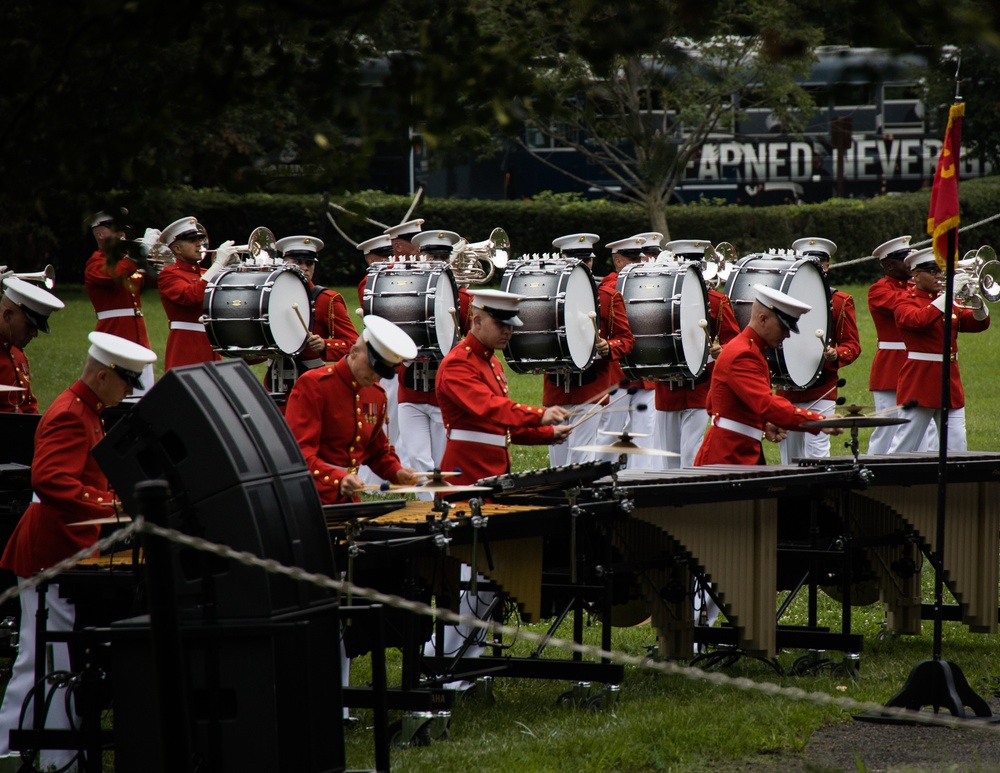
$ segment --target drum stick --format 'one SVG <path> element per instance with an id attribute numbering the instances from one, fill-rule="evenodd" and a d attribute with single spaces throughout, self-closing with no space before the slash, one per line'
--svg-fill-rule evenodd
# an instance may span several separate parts
<path id="1" fill-rule="evenodd" d="M 599 342 L 600 340 L 599 324 L 598 324 L 596 312 L 590 311 L 587 316 L 591 321 L 593 325 L 595 334 L 595 342 Z"/>
<path id="2" fill-rule="evenodd" d="M 896 405 L 868 415 L 877 417 L 897 412 L 902 409 L 907 410 L 917 407 L 918 401 L 914 399 L 902 404 Z"/>
<path id="3" fill-rule="evenodd" d="M 818 398 L 805 409 L 810 410 L 821 401 L 827 398 L 832 392 L 837 390 L 837 389 L 846 385 L 846 379 L 838 379 L 838 381 L 826 392 Z"/>
<path id="4" fill-rule="evenodd" d="M 623 394 L 610 400 L 608 404 L 604 406 L 597 404 L 593 406 L 577 421 L 570 425 L 570 429 L 574 429 L 581 424 L 603 409 L 606 410 L 626 396 L 634 394 L 638 391 L 637 387 L 629 387 L 629 389 Z"/>
<path id="5" fill-rule="evenodd" d="M 711 344 L 711 335 L 708 328 L 708 321 L 705 319 L 701 319 L 698 321 L 698 325 L 703 331 L 710 344 Z"/>
<path id="6" fill-rule="evenodd" d="M 303 328 L 307 335 L 309 335 L 310 331 L 306 324 L 302 315 L 300 311 L 297 303 L 294 302 L 290 305 L 295 312 Z"/>

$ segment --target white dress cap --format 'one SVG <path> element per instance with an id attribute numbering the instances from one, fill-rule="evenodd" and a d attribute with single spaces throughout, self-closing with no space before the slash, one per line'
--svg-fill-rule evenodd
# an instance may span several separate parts
<path id="1" fill-rule="evenodd" d="M 613 254 L 617 253 L 627 257 L 630 256 L 638 256 L 645 248 L 647 240 L 641 236 L 632 236 L 627 238 L 612 242 L 605 245 Z"/>
<path id="2" fill-rule="evenodd" d="M 162 230 L 161 235 L 161 239 L 162 243 L 168 246 L 178 239 L 204 233 L 204 229 L 202 229 L 196 218 L 192 216 L 188 216 L 175 221 Z"/>
<path id="3" fill-rule="evenodd" d="M 411 244 L 419 250 L 434 249 L 434 248 L 450 251 L 462 238 L 455 232 L 443 230 L 431 230 L 418 233 L 411 240 Z"/>
<path id="4" fill-rule="evenodd" d="M 415 343 L 409 335 L 394 323 L 382 317 L 374 315 L 368 315 L 363 318 L 364 329 L 363 334 L 366 340 L 386 362 L 395 365 L 416 358 L 418 351 Z"/>
<path id="5" fill-rule="evenodd" d="M 933 247 L 928 247 L 923 249 L 911 251 L 908 256 L 904 259 L 905 265 L 912 271 L 925 265 L 929 265 L 938 266 L 936 259 L 933 252 Z"/>
<path id="6" fill-rule="evenodd" d="M 275 243 L 275 247 L 283 258 L 292 258 L 315 262 L 318 257 L 317 253 L 323 249 L 324 245 L 323 241 L 313 236 L 297 235 L 282 238 Z"/>
<path id="7" fill-rule="evenodd" d="M 474 290 L 470 289 L 468 292 L 472 299 L 471 306 L 482 309 L 499 322 L 516 327 L 522 326 L 522 322 L 517 315 L 519 304 L 526 296 L 497 290 L 481 289 Z"/>
<path id="8" fill-rule="evenodd" d="M 755 300 L 775 313 L 781 323 L 792 332 L 798 333 L 797 321 L 801 315 L 811 311 L 812 307 L 782 292 L 763 285 L 755 285 L 756 291 Z"/>
<path id="9" fill-rule="evenodd" d="M 357 249 L 364 254 L 380 251 L 387 251 L 387 254 L 391 254 L 393 249 L 392 244 L 392 238 L 386 234 L 382 234 L 362 242 L 357 245 Z"/>
<path id="10" fill-rule="evenodd" d="M 48 317 L 53 312 L 64 308 L 65 304 L 53 294 L 45 289 L 27 281 L 14 276 L 10 276 L 3 280 L 4 295 L 24 312 L 30 323 L 42 332 L 49 333 Z"/>
<path id="11" fill-rule="evenodd" d="M 831 240 L 819 237 L 805 237 L 795 240 L 791 245 L 791 249 L 804 254 L 817 257 L 827 261 L 837 252 L 837 245 Z"/>
<path id="12" fill-rule="evenodd" d="M 91 229 L 95 228 L 101 225 L 106 225 L 110 228 L 114 223 L 114 215 L 101 211 L 95 214 L 90 224 Z"/>
<path id="13" fill-rule="evenodd" d="M 705 259 L 705 249 L 712 246 L 710 241 L 702 239 L 681 239 L 669 241 L 663 248 L 673 253 L 680 260 L 695 260 L 700 261 Z"/>
<path id="14" fill-rule="evenodd" d="M 95 331 L 88 334 L 91 345 L 87 354 L 101 364 L 112 369 L 134 388 L 142 389 L 141 373 L 145 366 L 156 361 L 157 355 L 151 350 L 132 341 L 111 334 Z"/>
<path id="15" fill-rule="evenodd" d="M 658 232 L 643 232 L 645 233 L 636 234 L 634 238 L 641 238 L 645 240 L 644 251 L 652 252 L 662 250 L 661 243 L 663 239 L 663 234 Z"/>
<path id="16" fill-rule="evenodd" d="M 911 235 L 905 235 L 890 240 L 877 247 L 872 254 L 880 259 L 891 258 L 904 260 L 911 250 L 910 245 Z"/>
<path id="17" fill-rule="evenodd" d="M 424 219 L 413 219 L 385 229 L 384 233 L 393 239 L 398 238 L 404 238 L 409 237 L 422 231 L 421 227 L 424 223 Z"/>
<path id="18" fill-rule="evenodd" d="M 552 241 L 552 246 L 569 255 L 575 257 L 588 257 L 594 255 L 594 247 L 600 238 L 598 234 L 590 233 L 576 233 L 558 237 Z"/>

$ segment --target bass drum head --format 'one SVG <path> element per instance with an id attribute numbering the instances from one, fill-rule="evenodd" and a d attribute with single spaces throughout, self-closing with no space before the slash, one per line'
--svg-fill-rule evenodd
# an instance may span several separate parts
<path id="1" fill-rule="evenodd" d="M 708 302 L 707 293 L 701 274 L 693 265 L 689 265 L 685 271 L 680 296 L 682 325 L 681 326 L 681 340 L 684 357 L 687 369 L 694 378 L 700 377 L 706 366 L 709 352 L 707 331 L 700 326 L 700 321 L 704 319 Z"/>
<path id="2" fill-rule="evenodd" d="M 592 276 L 581 264 L 573 267 L 567 282 L 565 292 L 564 323 L 568 347 L 571 359 L 575 367 L 582 370 L 588 367 L 593 360 L 596 350 L 596 341 L 595 326 L 598 322 L 598 312 Z"/>
<path id="3" fill-rule="evenodd" d="M 785 277 L 779 290 L 794 298 L 809 305 L 810 311 L 800 316 L 798 322 L 799 333 L 791 333 L 782 346 L 784 364 L 788 377 L 795 386 L 806 388 L 813 383 L 823 369 L 823 353 L 828 339 L 831 315 L 828 286 L 821 270 L 813 261 L 806 260 L 798 263 Z M 822 331 L 822 340 L 817 335 L 817 331 Z"/>
<path id="4" fill-rule="evenodd" d="M 449 271 L 444 271 L 439 275 L 435 286 L 434 301 L 434 321 L 436 337 L 441 356 L 445 355 L 453 348 L 457 341 L 457 329 L 456 324 L 459 306 L 455 286 Z"/>
<path id="5" fill-rule="evenodd" d="M 289 266 L 290 270 L 277 270 L 271 277 L 272 284 L 267 302 L 267 311 L 269 326 L 274 343 L 281 352 L 288 355 L 295 355 L 302 351 L 306 344 L 307 333 L 302 324 L 303 319 L 309 324 L 311 317 L 311 305 L 309 293 L 306 283 L 298 272 Z M 293 305 L 297 304 L 297 309 L 302 315 L 302 321 Z"/>

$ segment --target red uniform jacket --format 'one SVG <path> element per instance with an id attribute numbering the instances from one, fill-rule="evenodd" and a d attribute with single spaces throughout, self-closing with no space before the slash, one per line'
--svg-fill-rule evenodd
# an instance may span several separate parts
<path id="1" fill-rule="evenodd" d="M 317 355 L 307 348 L 300 357 L 306 360 L 320 356 L 327 362 L 334 362 L 345 357 L 359 336 L 348 312 L 344 298 L 336 291 L 325 289 L 317 297 L 314 304 L 314 316 L 311 332 L 324 338 L 326 342 L 326 349 L 322 355 Z"/>
<path id="2" fill-rule="evenodd" d="M 138 271 L 137 265 L 129 258 L 122 258 L 115 266 L 108 266 L 105 252 L 99 249 L 88 259 L 85 269 L 85 288 L 98 316 L 95 330 L 124 338 L 149 348 L 150 344 L 144 319 L 140 297 L 146 277 Z M 102 319 L 100 314 L 119 311 L 120 315 Z"/>
<path id="3" fill-rule="evenodd" d="M 520 404 L 509 399 L 506 378 L 501 364 L 492 349 L 487 349 L 470 333 L 442 361 L 437 374 L 437 390 L 444 424 L 449 433 L 454 429 L 468 430 L 501 436 L 509 432 L 511 442 L 527 445 L 550 444 L 555 430 L 550 426 L 540 426 L 544 409 Z M 505 474 L 510 470 L 510 459 L 507 444 L 499 446 L 453 439 L 449 436 L 440 468 L 449 472 L 458 468 L 462 474 L 448 480 L 456 485 L 473 482 L 482 478 Z"/>
<path id="4" fill-rule="evenodd" d="M 714 419 L 722 417 L 759 430 L 757 437 L 752 438 L 738 432 L 710 425 L 694 463 L 696 466 L 718 464 L 757 464 L 761 454 L 761 437 L 765 424 L 769 421 L 780 427 L 795 430 L 802 422 L 826 418 L 821 414 L 792 406 L 788 400 L 771 393 L 770 373 L 765 356 L 765 343 L 748 325 L 739 336 L 724 347 L 716 363 L 708 400 L 707 409 Z M 819 430 L 810 430 L 814 434 Z"/>
<path id="5" fill-rule="evenodd" d="M 159 274 L 158 285 L 162 304 L 169 322 L 199 323 L 203 313 L 203 304 L 207 283 L 200 279 L 205 270 L 196 265 L 179 261 L 165 267 Z M 212 348 L 206 332 L 171 328 L 168 335 L 164 366 L 164 372 L 179 366 L 215 361 L 223 359 Z"/>
<path id="6" fill-rule="evenodd" d="M 655 408 L 661 411 L 677 411 L 687 409 L 705 408 L 711 383 L 715 362 L 710 360 L 702 377 L 696 382 L 686 381 L 682 384 L 668 381 L 658 381 L 656 385 Z M 728 296 L 714 289 L 707 289 L 710 315 L 709 324 L 710 341 L 724 345 L 739 335 L 740 331 Z"/>
<path id="7" fill-rule="evenodd" d="M 906 355 L 894 316 L 896 306 L 908 293 L 907 282 L 888 277 L 884 277 L 870 286 L 868 294 L 868 305 L 874 323 L 879 344 L 887 343 L 891 346 L 895 345 L 900 348 L 878 348 L 874 355 L 870 371 L 869 391 L 895 391 L 900 371 L 906 360 Z"/>
<path id="8" fill-rule="evenodd" d="M 101 505 L 113 500 L 106 477 L 91 454 L 91 449 L 104 435 L 100 415 L 103 407 L 92 390 L 78 380 L 54 400 L 39 422 L 31 471 L 33 490 L 40 502 L 33 502 L 21 517 L 0 560 L 0 566 L 26 578 L 65 559 L 83 548 L 96 543 L 100 535 L 100 525 L 70 527 L 71 523 L 109 517 L 114 510 Z"/>
<path id="9" fill-rule="evenodd" d="M 598 287 L 600 336 L 609 342 L 610 350 L 609 354 L 599 358 L 583 373 L 556 374 L 546 375 L 543 384 L 543 405 L 547 407 L 555 405 L 579 405 L 587 402 L 623 379 L 624 375 L 617 361 L 631 353 L 634 346 L 634 339 L 628 323 L 623 297 L 616 288 L 618 273 L 613 272 L 605 276 Z M 568 380 L 570 385 L 568 393 L 565 385 Z"/>
<path id="10" fill-rule="evenodd" d="M 402 466 L 383 429 L 386 411 L 386 393 L 380 385 L 362 387 L 354 380 L 346 358 L 335 363 L 308 371 L 298 378 L 288 397 L 285 417 L 302 451 L 323 503 L 334 504 L 352 501 L 340 495 L 340 483 L 347 471 L 356 472 L 361 465 L 367 465 L 383 480 L 395 481 Z"/>
<path id="11" fill-rule="evenodd" d="M 833 328 L 830 345 L 837 349 L 837 361 L 824 361 L 824 366 L 817 384 L 805 390 L 778 390 L 777 394 L 797 403 L 806 402 L 810 403 L 821 398 L 835 401 L 839 395 L 836 386 L 839 376 L 839 368 L 852 364 L 861 353 L 861 347 L 853 299 L 846 293 L 834 290 L 832 297 L 832 306 Z"/>
<path id="12" fill-rule="evenodd" d="M 10 386 L 18 386 L 24 388 L 24 392 L 0 392 L 0 412 L 18 412 L 34 414 L 38 413 L 37 400 L 31 390 L 31 377 L 29 364 L 25 354 L 20 348 L 14 346 L 4 337 L 0 335 L 0 384 Z"/>
<path id="13" fill-rule="evenodd" d="M 902 298 L 896 308 L 895 319 L 908 353 L 925 353 L 938 358 L 937 362 L 911 359 L 907 357 L 900 372 L 896 393 L 899 404 L 915 399 L 921 408 L 941 408 L 941 362 L 944 328 L 944 315 L 930 303 L 937 297 L 915 288 Z M 955 306 L 952 320 L 950 352 L 950 408 L 963 408 L 965 403 L 957 356 L 957 336 L 959 332 L 980 332 L 989 328 L 990 318 L 976 321 L 971 310 Z"/>

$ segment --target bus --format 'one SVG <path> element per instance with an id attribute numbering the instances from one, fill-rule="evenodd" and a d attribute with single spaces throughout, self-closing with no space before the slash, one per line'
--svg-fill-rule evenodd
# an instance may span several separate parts
<path id="1" fill-rule="evenodd" d="M 926 60 L 916 54 L 898 54 L 882 49 L 830 46 L 817 48 L 816 60 L 801 83 L 818 107 L 800 134 L 788 135 L 770 110 L 753 108 L 735 112 L 731 130 L 712 132 L 690 160 L 674 194 L 677 204 L 701 201 L 750 205 L 816 202 L 834 197 L 861 198 L 917 190 L 931 185 L 943 138 L 943 128 L 929 124 L 922 98 Z M 539 132 L 528 130 L 522 134 L 524 145 L 510 142 L 494 157 L 436 168 L 432 158 L 417 153 L 417 175 L 431 195 L 477 198 L 529 199 L 544 191 L 581 194 L 586 197 L 606 197 L 605 187 L 615 189 L 601 170 L 575 149 L 556 145 Z M 960 171 L 963 178 L 984 176 L 992 172 L 989 164 L 962 153 Z M 591 182 L 587 186 L 565 175 L 560 169 Z"/>

